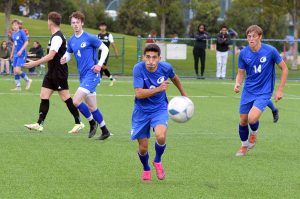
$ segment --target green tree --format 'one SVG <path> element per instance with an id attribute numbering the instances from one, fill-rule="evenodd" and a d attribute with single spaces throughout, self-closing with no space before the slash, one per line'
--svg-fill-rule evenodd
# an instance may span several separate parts
<path id="1" fill-rule="evenodd" d="M 219 32 L 219 27 L 220 25 L 217 20 L 220 14 L 220 9 L 219 0 L 213 0 L 209 1 L 203 0 L 200 0 L 196 1 L 192 1 L 192 3 L 191 7 L 194 8 L 195 15 L 190 24 L 190 34 L 191 34 L 196 31 L 199 24 L 201 23 L 205 24 L 206 28 L 206 32 L 207 31 L 213 35 L 215 33 Z"/>

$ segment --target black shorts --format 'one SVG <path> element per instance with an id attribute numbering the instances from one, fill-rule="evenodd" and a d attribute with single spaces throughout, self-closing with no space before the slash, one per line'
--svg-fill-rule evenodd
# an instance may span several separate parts
<path id="1" fill-rule="evenodd" d="M 67 78 L 50 78 L 47 76 L 45 76 L 42 84 L 42 87 L 50 89 L 54 91 L 68 90 L 69 89 L 68 82 Z"/>

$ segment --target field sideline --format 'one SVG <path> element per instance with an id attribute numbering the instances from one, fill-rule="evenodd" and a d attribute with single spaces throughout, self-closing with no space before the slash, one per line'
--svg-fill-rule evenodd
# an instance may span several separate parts
<path id="1" fill-rule="evenodd" d="M 221 198 L 298 198 L 300 194 L 299 120 L 300 116 L 299 108 L 300 102 L 300 81 L 288 81 L 285 90 L 284 99 L 276 104 L 280 112 L 280 118 L 277 124 L 272 123 L 271 111 L 267 108 L 261 119 L 257 146 L 248 153 L 246 157 L 238 158 L 233 156 L 240 145 L 237 131 L 239 96 L 233 92 L 233 81 L 228 81 L 183 79 L 183 83 L 196 108 L 194 117 L 188 123 L 180 124 L 170 121 L 168 135 L 166 152 L 163 157 L 167 177 L 165 181 L 157 181 L 152 167 L 153 181 L 147 185 L 140 182 L 141 166 L 136 153 L 137 144 L 129 139 L 130 134 L 131 114 L 133 106 L 133 92 L 131 78 L 120 78 L 112 88 L 108 86 L 109 82 L 105 79 L 98 88 L 98 104 L 102 111 L 108 127 L 114 135 L 107 141 L 102 142 L 87 138 L 88 122 L 82 117 L 86 127 L 79 135 L 70 135 L 66 133 L 73 125 L 73 120 L 66 107 L 56 94 L 50 99 L 50 110 L 42 133 L 31 132 L 26 130 L 22 125 L 37 121 L 39 101 L 39 91 L 42 82 L 40 78 L 34 78 L 31 90 L 25 92 L 23 79 L 22 82 L 23 92 L 15 93 L 9 90 L 14 87 L 13 78 L 0 76 L 0 149 L 0 180 L 0 198 L 123 198 Z M 70 77 L 70 87 L 73 94 L 78 85 L 78 80 Z M 178 91 L 171 85 L 168 91 L 169 97 L 178 95 Z M 154 146 L 149 151 L 151 162 L 154 155 Z M 150 144 L 154 145 L 153 137 Z"/>

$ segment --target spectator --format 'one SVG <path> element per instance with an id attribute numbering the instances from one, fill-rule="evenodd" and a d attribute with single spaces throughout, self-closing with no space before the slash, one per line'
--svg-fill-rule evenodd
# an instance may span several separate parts
<path id="1" fill-rule="evenodd" d="M 1 43 L 0 52 L 0 73 L 2 74 L 6 74 L 9 75 L 10 73 L 10 64 L 9 60 L 11 51 L 10 50 L 7 45 L 7 42 L 6 41 L 2 41 Z M 5 69 L 5 73 L 4 72 Z"/>
<path id="2" fill-rule="evenodd" d="M 156 43 L 157 33 L 156 31 L 152 30 L 148 36 L 148 37 L 146 41 L 146 43 Z"/>
<path id="3" fill-rule="evenodd" d="M 205 64 L 206 52 L 205 52 L 207 40 L 210 39 L 210 35 L 209 33 L 205 31 L 205 26 L 204 24 L 200 24 L 198 27 L 197 31 L 193 34 L 193 38 L 195 38 L 195 44 L 193 49 L 194 61 L 194 66 L 197 77 L 197 79 L 205 79 L 204 74 L 205 68 Z M 199 63 L 199 59 L 200 57 L 201 65 L 201 76 L 199 77 L 198 67 Z"/>
<path id="4" fill-rule="evenodd" d="M 220 79 L 225 79 L 226 77 L 226 67 L 227 63 L 229 46 L 230 42 L 230 35 L 229 35 L 227 26 L 223 25 L 221 28 L 220 32 L 221 33 L 217 34 L 216 48 L 217 68 L 216 77 Z"/>
<path id="5" fill-rule="evenodd" d="M 172 36 L 171 43 L 178 43 L 178 38 L 179 40 L 177 33 L 174 33 Z"/>
<path id="6" fill-rule="evenodd" d="M 38 41 L 34 41 L 33 43 L 33 47 L 31 48 L 30 49 L 27 56 L 27 60 L 26 60 L 27 62 L 32 61 L 38 60 L 39 59 L 43 57 L 44 55 L 43 49 L 42 48 L 39 42 Z M 35 71 L 35 67 L 31 68 L 29 70 L 30 75 L 32 75 L 36 74 Z"/>

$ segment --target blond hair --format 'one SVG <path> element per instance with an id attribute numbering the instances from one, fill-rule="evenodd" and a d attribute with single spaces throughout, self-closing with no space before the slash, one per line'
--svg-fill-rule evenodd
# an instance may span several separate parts
<path id="1" fill-rule="evenodd" d="M 252 25 L 248 27 L 246 31 L 246 37 L 249 33 L 254 32 L 256 32 L 260 37 L 263 33 L 263 32 L 262 28 L 257 25 Z"/>

